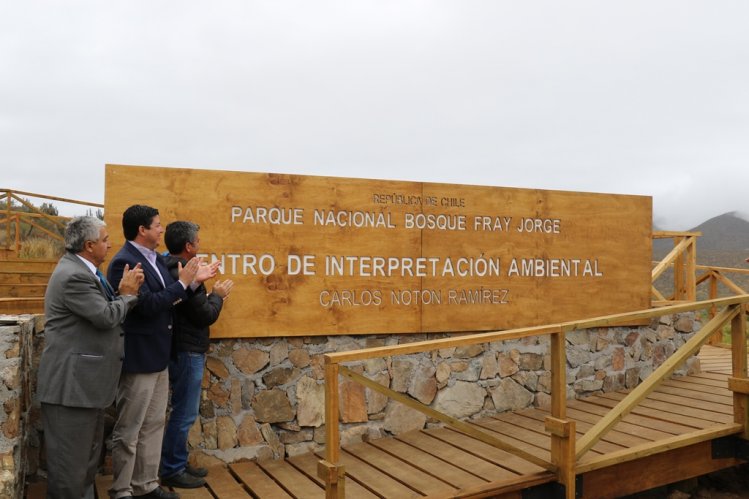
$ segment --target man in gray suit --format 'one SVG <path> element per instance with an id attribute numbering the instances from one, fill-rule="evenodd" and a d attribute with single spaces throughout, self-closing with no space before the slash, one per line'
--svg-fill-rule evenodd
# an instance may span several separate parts
<path id="1" fill-rule="evenodd" d="M 138 291 L 144 278 L 140 264 L 132 269 L 126 268 L 116 293 L 98 270 L 111 246 L 105 223 L 95 217 L 77 217 L 67 225 L 64 236 L 66 252 L 57 265 L 50 279 L 45 296 L 45 344 L 38 373 L 38 398 L 42 406 L 42 420 L 47 453 L 48 499 L 93 497 L 93 484 L 101 455 L 104 425 L 104 410 L 113 403 L 122 366 L 123 348 L 123 333 L 121 327 L 126 315 L 136 304 Z"/>

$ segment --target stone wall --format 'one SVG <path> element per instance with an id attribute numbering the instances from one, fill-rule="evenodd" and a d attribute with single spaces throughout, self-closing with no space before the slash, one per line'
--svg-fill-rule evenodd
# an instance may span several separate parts
<path id="1" fill-rule="evenodd" d="M 42 329 L 41 316 L 0 316 L 0 395 L 0 399 L 3 409 L 0 413 L 0 497 L 7 498 L 23 497 L 25 479 L 26 475 L 36 473 L 39 462 L 39 446 L 38 435 L 33 426 L 39 422 L 39 413 L 32 408 L 35 378 L 34 348 L 35 332 Z"/>
<path id="2" fill-rule="evenodd" d="M 200 417 L 190 432 L 191 460 L 204 466 L 248 459 L 272 459 L 325 448 L 323 358 L 325 353 L 396 344 L 450 336 L 446 334 L 421 334 L 220 340 L 212 342 L 203 383 Z M 517 340 L 443 349 L 413 355 L 374 359 L 348 364 L 352 369 L 454 417 L 477 418 L 492 413 L 531 406 L 548 407 L 550 403 L 549 336 L 541 336 Z M 692 313 L 658 318 L 647 326 L 590 329 L 567 334 L 567 397 L 577 397 L 636 386 L 701 327 Z M 2 385 L 0 393 L 5 410 L 0 416 L 0 449 L 3 459 L 2 478 L 8 477 L 8 487 L 22 487 L 22 474 L 36 474 L 44 442 L 40 431 L 38 403 L 32 406 L 36 369 L 43 342 L 41 316 L 14 317 L 11 324 L 2 325 Z M 341 442 L 346 444 L 435 425 L 435 421 L 362 386 L 341 378 Z M 685 374 L 700 369 L 696 356 L 676 373 Z"/>

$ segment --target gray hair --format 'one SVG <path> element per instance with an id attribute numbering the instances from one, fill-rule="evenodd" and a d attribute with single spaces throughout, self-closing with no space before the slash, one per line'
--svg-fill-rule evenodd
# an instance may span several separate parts
<path id="1" fill-rule="evenodd" d="M 78 254 L 83 251 L 86 241 L 90 241 L 97 242 L 100 236 L 100 229 L 106 225 L 103 221 L 95 217 L 87 216 L 74 217 L 67 225 L 64 234 L 65 249 L 70 252 Z"/>

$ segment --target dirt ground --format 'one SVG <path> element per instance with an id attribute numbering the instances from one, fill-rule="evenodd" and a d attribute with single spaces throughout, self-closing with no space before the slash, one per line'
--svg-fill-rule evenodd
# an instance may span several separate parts
<path id="1" fill-rule="evenodd" d="M 738 467 L 717 472 L 697 478 L 625 497 L 627 499 L 749 499 L 749 463 Z"/>

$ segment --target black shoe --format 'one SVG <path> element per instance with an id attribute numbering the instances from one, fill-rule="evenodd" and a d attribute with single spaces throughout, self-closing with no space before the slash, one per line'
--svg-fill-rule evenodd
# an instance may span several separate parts
<path id="1" fill-rule="evenodd" d="M 208 469 L 201 467 L 193 467 L 188 464 L 185 469 L 184 471 L 191 475 L 195 477 L 206 477 L 208 473 Z"/>
<path id="2" fill-rule="evenodd" d="M 184 488 L 188 489 L 193 488 L 198 488 L 204 486 L 206 482 L 203 478 L 194 476 L 185 471 L 182 471 L 176 475 L 166 478 L 162 478 L 161 481 L 162 485 L 178 488 Z"/>
<path id="3" fill-rule="evenodd" d="M 160 487 L 158 487 L 146 494 L 138 496 L 133 496 L 136 497 L 146 499 L 178 499 L 181 497 L 178 493 L 165 490 Z"/>

